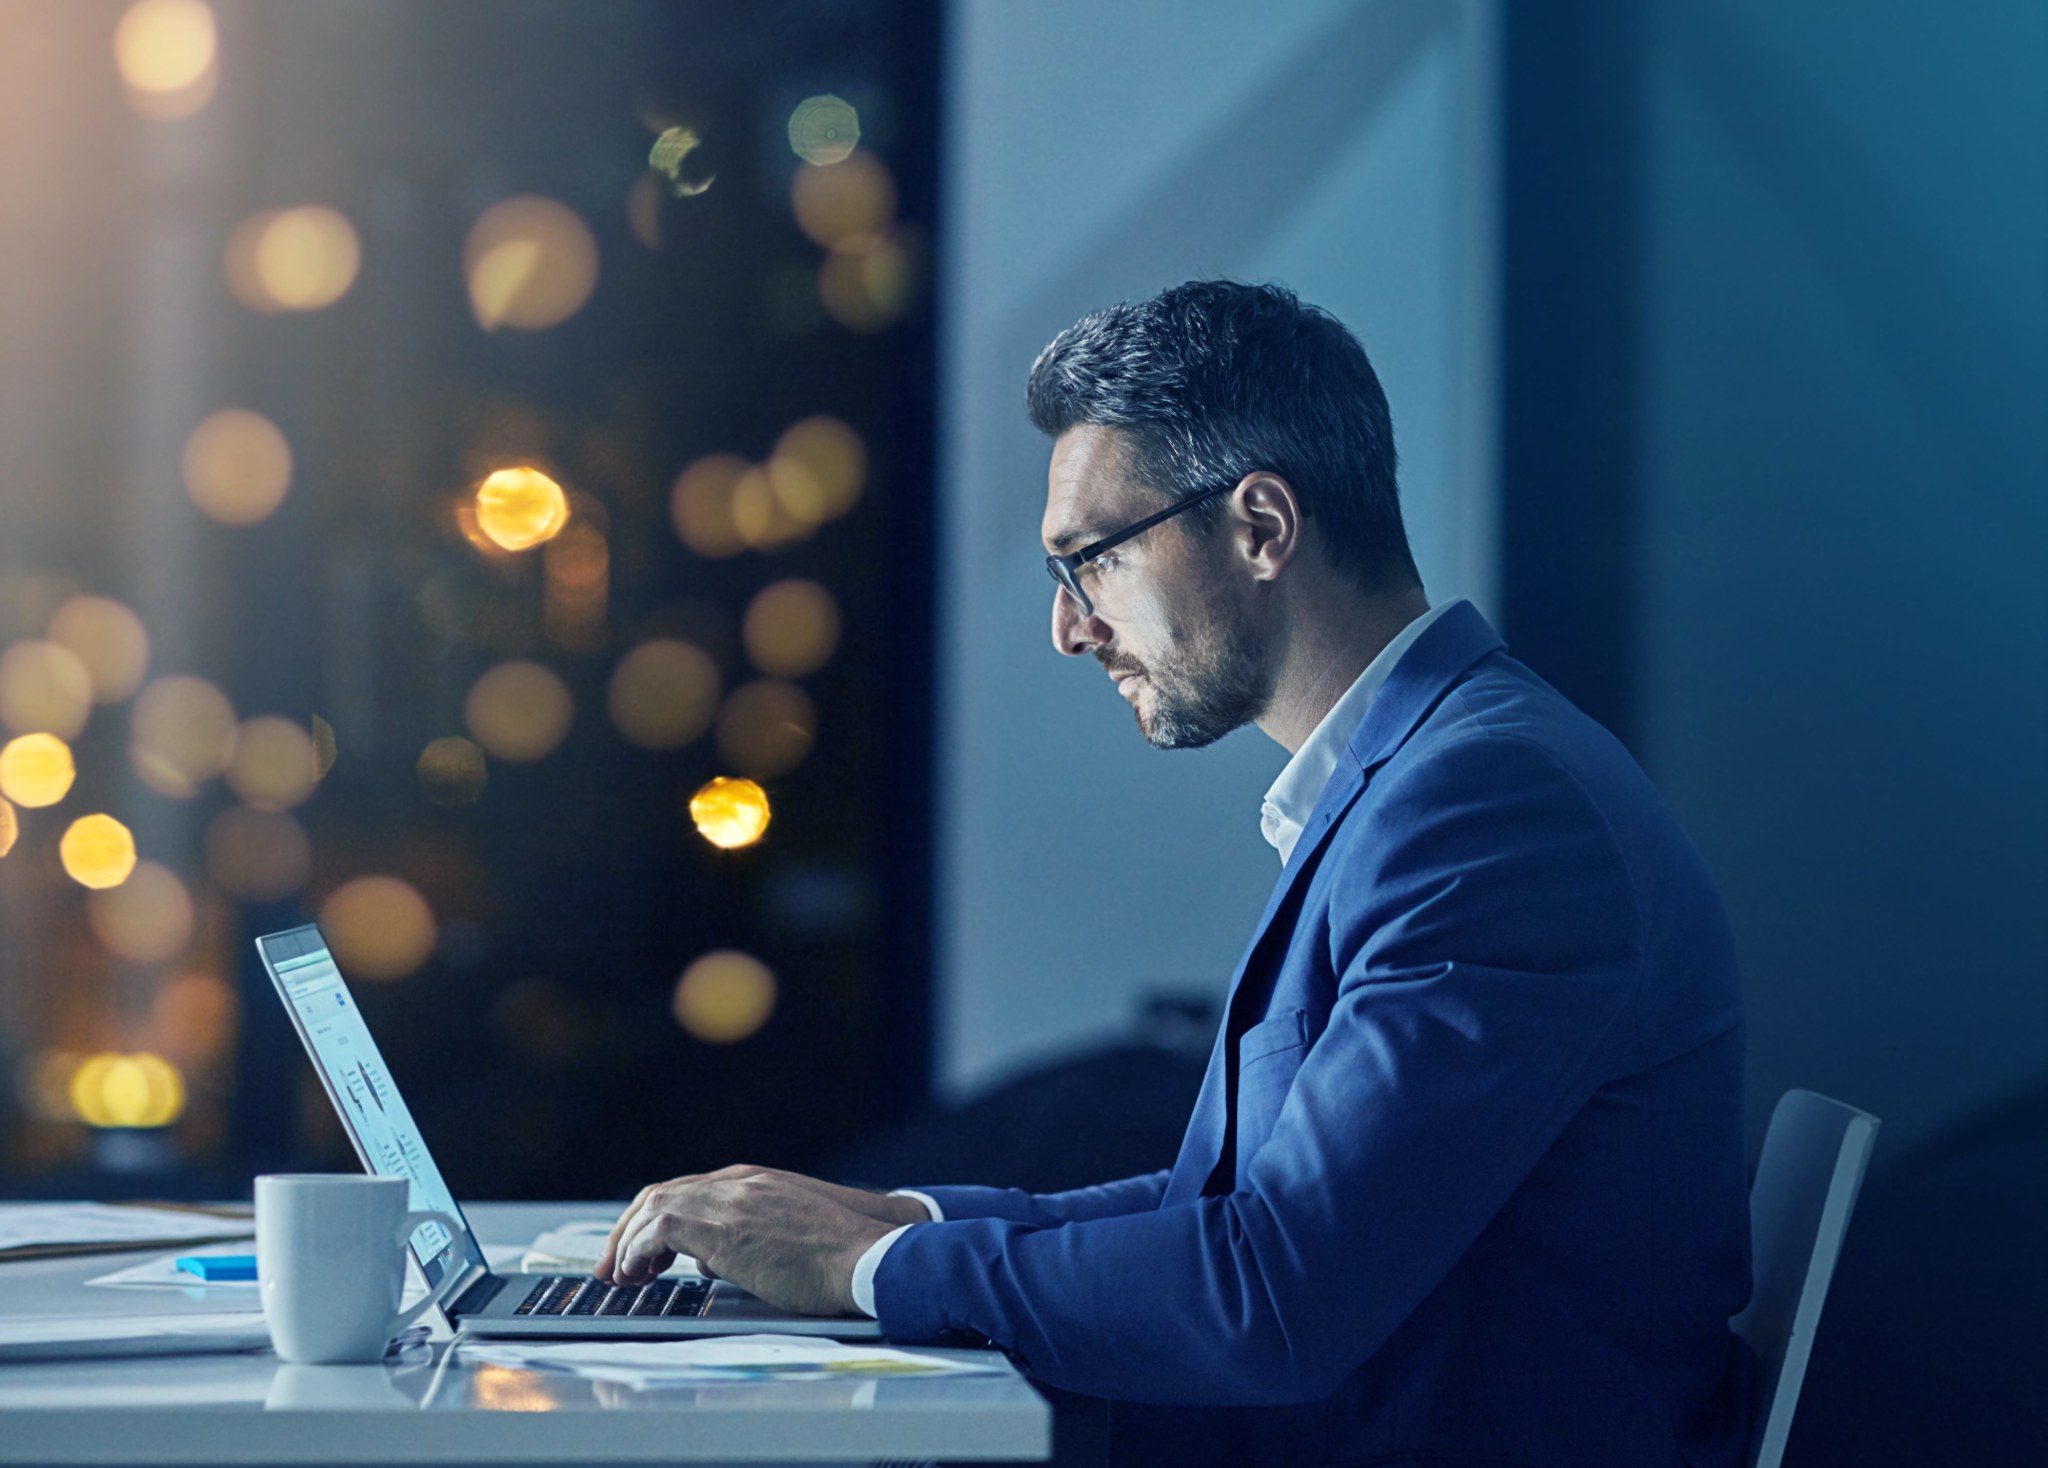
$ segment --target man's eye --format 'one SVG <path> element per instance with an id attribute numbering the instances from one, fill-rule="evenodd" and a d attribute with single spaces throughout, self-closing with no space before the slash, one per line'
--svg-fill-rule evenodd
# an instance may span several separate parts
<path id="1" fill-rule="evenodd" d="M 1118 569 L 1121 565 L 1120 553 L 1116 551 L 1110 551 L 1103 554 L 1090 563 L 1098 569 L 1104 571 L 1112 571 Z"/>

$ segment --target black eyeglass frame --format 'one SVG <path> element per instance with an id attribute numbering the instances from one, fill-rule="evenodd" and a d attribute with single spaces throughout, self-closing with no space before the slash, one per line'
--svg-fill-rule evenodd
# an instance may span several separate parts
<path id="1" fill-rule="evenodd" d="M 1094 604 L 1080 584 L 1079 573 L 1082 567 L 1147 530 L 1191 507 L 1237 487 L 1241 480 L 1233 479 L 1176 502 L 1161 510 L 1072 552 L 1062 555 L 1049 555 L 1044 559 L 1048 571 L 1058 586 L 1073 596 L 1084 616 L 1094 616 Z"/>

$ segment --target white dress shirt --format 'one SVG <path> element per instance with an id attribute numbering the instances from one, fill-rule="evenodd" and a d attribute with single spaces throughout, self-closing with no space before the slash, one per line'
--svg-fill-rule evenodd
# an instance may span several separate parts
<path id="1" fill-rule="evenodd" d="M 1452 600 L 1423 613 L 1395 636 L 1326 714 L 1265 795 L 1261 813 L 1261 831 L 1285 864 L 1349 741 L 1363 721 L 1369 706 L 1403 655 L 1436 619 L 1459 602 Z M 871 1318 L 878 1318 L 874 1300 L 874 1278 L 882 1258 L 898 1237 L 913 1225 L 903 1225 L 882 1236 L 859 1258 L 852 1276 L 851 1293 L 857 1308 Z M 902 1188 L 891 1195 L 918 1198 L 935 1221 L 944 1221 L 940 1206 L 926 1194 Z"/>
<path id="2" fill-rule="evenodd" d="M 1362 672 L 1311 733 L 1266 793 L 1261 810 L 1261 832 L 1285 865 L 1350 740 L 1364 721 L 1368 708 L 1400 659 L 1429 626 L 1462 599 L 1455 599 L 1428 610 L 1404 627 Z"/>

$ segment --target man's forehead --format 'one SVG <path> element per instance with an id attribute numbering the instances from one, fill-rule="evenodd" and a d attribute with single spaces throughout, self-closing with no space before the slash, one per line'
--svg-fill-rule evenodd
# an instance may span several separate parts
<path id="1" fill-rule="evenodd" d="M 1041 527 L 1042 537 L 1049 548 L 1062 553 L 1110 532 L 1125 520 L 1135 496 L 1128 474 L 1129 442 L 1118 430 L 1094 425 L 1078 425 L 1063 432 L 1055 442 L 1048 474 L 1048 499 Z"/>

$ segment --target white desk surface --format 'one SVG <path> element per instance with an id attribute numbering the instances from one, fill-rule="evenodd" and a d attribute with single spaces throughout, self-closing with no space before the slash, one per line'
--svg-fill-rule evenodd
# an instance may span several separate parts
<path id="1" fill-rule="evenodd" d="M 994 1359 L 1005 1374 L 950 1378 L 675 1386 L 642 1391 L 570 1376 L 466 1364 L 437 1343 L 430 1360 L 414 1365 L 299 1367 L 281 1364 L 270 1352 L 0 1364 L 0 1464 L 340 1464 L 740 1462 L 810 1462 L 938 1459 L 992 1461 L 1044 1460 L 1050 1454 L 1051 1420 L 1047 1405 L 998 1353 L 937 1352 Z M 0 1263 L 0 1315 L 207 1313 L 254 1303 L 253 1293 L 85 1288 L 82 1281 L 166 1251 Z M 471 1224 L 485 1244 L 522 1244 L 560 1221 L 607 1216 L 611 1204 L 466 1204 Z"/>

